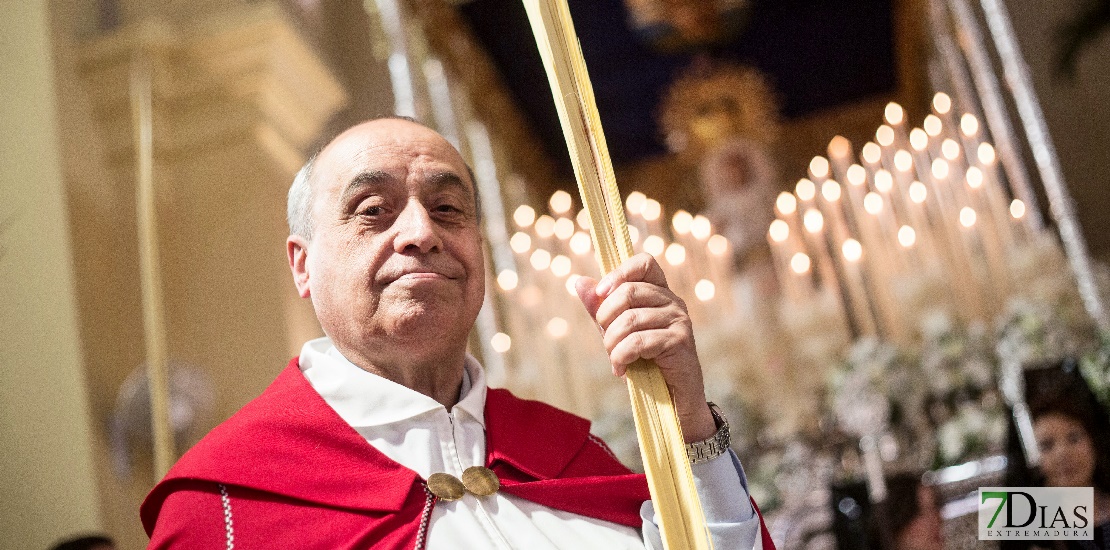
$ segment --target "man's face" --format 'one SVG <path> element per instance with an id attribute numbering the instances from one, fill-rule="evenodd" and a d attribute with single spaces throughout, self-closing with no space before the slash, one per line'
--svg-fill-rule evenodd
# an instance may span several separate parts
<path id="1" fill-rule="evenodd" d="M 311 210 L 314 229 L 312 243 L 295 244 L 299 237 L 290 237 L 290 257 L 300 295 L 310 297 L 323 328 L 344 354 L 354 352 L 368 359 L 390 351 L 395 343 L 415 359 L 421 355 L 465 349 L 466 337 L 482 303 L 484 292 L 483 256 L 473 184 L 461 156 L 444 138 L 430 129 L 408 121 L 387 119 L 368 122 L 346 131 L 323 150 L 317 158 L 311 182 L 314 198 Z M 304 248 L 303 269 L 297 269 L 296 247 Z"/>

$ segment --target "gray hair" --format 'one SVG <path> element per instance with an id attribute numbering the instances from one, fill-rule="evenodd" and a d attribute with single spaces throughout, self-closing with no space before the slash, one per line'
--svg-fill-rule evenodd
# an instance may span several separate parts
<path id="1" fill-rule="evenodd" d="M 309 241 L 312 239 L 313 227 L 312 209 L 313 195 L 312 187 L 310 182 L 314 165 L 319 152 L 311 154 L 307 161 L 297 173 L 288 191 L 287 220 L 291 235 L 298 235 Z"/>

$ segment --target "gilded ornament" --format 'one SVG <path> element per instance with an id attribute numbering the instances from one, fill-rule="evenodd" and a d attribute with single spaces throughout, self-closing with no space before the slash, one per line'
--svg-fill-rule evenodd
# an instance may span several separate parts
<path id="1" fill-rule="evenodd" d="M 427 479 L 427 488 L 438 498 L 445 501 L 453 501 L 461 499 L 464 495 L 466 491 L 464 484 L 455 476 L 445 473 L 434 473 Z"/>
<path id="2" fill-rule="evenodd" d="M 481 466 L 473 466 L 466 469 L 462 475 L 462 483 L 469 492 L 477 496 L 488 496 L 494 494 L 501 487 L 497 475 L 491 470 Z"/>

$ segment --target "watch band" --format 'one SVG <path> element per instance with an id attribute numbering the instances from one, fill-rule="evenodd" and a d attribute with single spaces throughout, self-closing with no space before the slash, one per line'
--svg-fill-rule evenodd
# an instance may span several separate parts
<path id="1" fill-rule="evenodd" d="M 729 423 L 715 403 L 709 402 L 710 410 L 718 428 L 715 434 L 706 439 L 686 444 L 686 451 L 691 464 L 697 464 L 707 462 L 725 453 L 729 448 L 731 441 Z"/>

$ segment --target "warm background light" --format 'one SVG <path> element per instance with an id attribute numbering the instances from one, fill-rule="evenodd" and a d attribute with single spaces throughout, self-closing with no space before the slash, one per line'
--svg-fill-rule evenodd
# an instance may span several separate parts
<path id="1" fill-rule="evenodd" d="M 551 260 L 551 256 L 548 251 L 541 249 L 537 249 L 530 255 L 530 264 L 537 270 L 543 270 L 549 267 Z"/>
<path id="2" fill-rule="evenodd" d="M 784 242 L 789 236 L 789 226 L 785 221 L 777 219 L 770 224 L 769 233 L 770 238 L 775 242 Z"/>
<path id="3" fill-rule="evenodd" d="M 798 181 L 795 190 L 798 198 L 804 201 L 810 201 L 816 196 L 816 189 L 815 185 L 811 180 L 803 178 Z"/>
<path id="4" fill-rule="evenodd" d="M 811 209 L 806 211 L 803 219 L 803 223 L 807 231 L 811 233 L 818 233 L 823 229 L 824 225 L 823 215 L 817 209 Z"/>
<path id="5" fill-rule="evenodd" d="M 934 177 L 938 179 L 943 179 L 947 177 L 949 173 L 949 164 L 943 159 L 934 159 L 932 163 L 931 171 Z"/>
<path id="6" fill-rule="evenodd" d="M 576 220 L 578 226 L 582 229 L 587 231 L 591 229 L 591 224 L 588 210 L 584 208 L 577 213 Z"/>
<path id="7" fill-rule="evenodd" d="M 911 226 L 903 225 L 898 231 L 897 236 L 899 243 L 906 248 L 912 247 L 916 241 L 916 232 Z"/>
<path id="8" fill-rule="evenodd" d="M 883 169 L 879 169 L 874 176 L 875 189 L 882 193 L 888 193 L 891 191 L 893 184 L 893 177 L 889 172 Z"/>
<path id="9" fill-rule="evenodd" d="M 911 146 L 915 151 L 924 151 L 928 145 L 928 134 L 920 128 L 915 128 L 909 133 L 909 138 Z"/>
<path id="10" fill-rule="evenodd" d="M 490 344 L 494 351 L 498 353 L 506 353 L 511 347 L 511 337 L 504 333 L 498 331 L 491 339 Z"/>
<path id="11" fill-rule="evenodd" d="M 688 212 L 684 210 L 678 210 L 672 218 L 672 226 L 677 235 L 685 235 L 689 233 L 691 229 L 691 225 L 694 217 Z"/>
<path id="12" fill-rule="evenodd" d="M 553 232 L 558 239 L 565 240 L 569 239 L 575 233 L 575 223 L 569 218 L 560 218 L 554 222 Z"/>
<path id="13" fill-rule="evenodd" d="M 829 202 L 835 202 L 839 200 L 842 194 L 840 185 L 835 180 L 826 180 L 822 185 L 822 196 Z"/>
<path id="14" fill-rule="evenodd" d="M 1014 198 L 1010 205 L 1010 212 L 1013 218 L 1017 219 L 1021 219 L 1025 215 L 1026 211 L 1026 207 L 1022 201 Z"/>
<path id="15" fill-rule="evenodd" d="M 890 126 L 882 125 L 876 130 L 876 140 L 878 144 L 885 147 L 889 146 L 893 143 L 895 135 L 893 130 Z"/>
<path id="16" fill-rule="evenodd" d="M 665 248 L 665 242 L 659 235 L 649 235 L 644 241 L 643 247 L 644 251 L 656 257 L 660 257 L 663 253 Z"/>
<path id="17" fill-rule="evenodd" d="M 572 266 L 572 262 L 567 256 L 561 255 L 556 255 L 551 261 L 550 270 L 551 268 L 552 273 L 558 277 L 564 277 L 570 273 Z"/>
<path id="18" fill-rule="evenodd" d="M 644 207 L 647 197 L 643 193 L 636 191 L 630 193 L 626 199 L 626 207 L 629 212 L 637 214 L 641 213 Z"/>
<path id="19" fill-rule="evenodd" d="M 932 103 L 934 109 L 938 114 L 947 114 L 951 109 L 952 104 L 951 99 L 948 95 L 942 92 L 938 92 L 934 96 Z"/>
<path id="20" fill-rule="evenodd" d="M 924 129 L 929 136 L 935 137 L 941 134 L 943 127 L 941 119 L 934 115 L 930 114 L 925 119 L 923 125 Z"/>
<path id="21" fill-rule="evenodd" d="M 549 205 L 552 211 L 557 214 L 563 214 L 569 211 L 572 205 L 572 198 L 570 194 L 563 190 L 558 190 L 553 194 L 549 200 Z"/>
<path id="22" fill-rule="evenodd" d="M 964 227 L 969 228 L 975 225 L 977 217 L 975 211 L 970 207 L 964 207 L 960 210 L 959 217 L 959 221 Z"/>
<path id="23" fill-rule="evenodd" d="M 851 151 L 851 144 L 849 140 L 842 136 L 838 135 L 833 137 L 829 144 L 828 149 L 830 156 L 839 159 L 847 158 Z"/>
<path id="24" fill-rule="evenodd" d="M 592 244 L 590 235 L 582 231 L 578 231 L 571 238 L 569 244 L 571 250 L 574 254 L 581 255 L 587 254 L 591 250 Z"/>
<path id="25" fill-rule="evenodd" d="M 827 177 L 829 173 L 829 162 L 825 157 L 819 156 L 814 156 L 809 163 L 809 171 L 814 177 L 821 178 Z"/>
<path id="26" fill-rule="evenodd" d="M 555 219 L 547 215 L 541 215 L 535 222 L 534 228 L 536 235 L 542 238 L 550 238 L 554 233 Z"/>
<path id="27" fill-rule="evenodd" d="M 692 219 L 690 230 L 694 238 L 700 241 L 707 239 L 712 234 L 712 224 L 708 218 L 699 214 Z"/>
<path id="28" fill-rule="evenodd" d="M 715 286 L 710 280 L 702 279 L 695 284 L 694 291 L 695 295 L 700 301 L 705 302 L 712 300 L 715 295 Z"/>
<path id="29" fill-rule="evenodd" d="M 876 215 L 882 211 L 883 205 L 883 200 L 881 196 L 873 192 L 869 192 L 864 198 L 864 208 L 869 214 Z"/>
<path id="30" fill-rule="evenodd" d="M 861 151 L 862 158 L 868 163 L 873 164 L 878 163 L 881 157 L 881 148 L 876 144 L 872 142 L 868 142 L 863 147 Z"/>
<path id="31" fill-rule="evenodd" d="M 985 142 L 980 144 L 977 153 L 977 155 L 981 163 L 988 165 L 993 163 L 996 158 L 995 150 L 991 144 Z"/>
<path id="32" fill-rule="evenodd" d="M 968 168 L 966 175 L 967 185 L 973 189 L 978 189 L 983 184 L 983 172 L 977 167 L 973 166 Z"/>
<path id="33" fill-rule="evenodd" d="M 973 137 L 979 132 L 979 123 L 976 117 L 970 113 L 966 113 L 961 117 L 960 124 L 961 132 L 968 137 Z"/>
<path id="34" fill-rule="evenodd" d="M 792 270 L 796 273 L 801 274 L 807 272 L 811 266 L 811 259 L 805 254 L 798 251 L 791 259 L 790 265 Z"/>
<path id="35" fill-rule="evenodd" d="M 961 148 L 955 140 L 948 138 L 943 141 L 941 149 L 944 157 L 949 160 L 956 160 L 959 156 Z"/>
<path id="36" fill-rule="evenodd" d="M 567 334 L 569 326 L 567 321 L 560 317 L 554 317 L 548 322 L 547 327 L 548 333 L 553 337 L 558 339 L 563 337 Z"/>
<path id="37" fill-rule="evenodd" d="M 899 150 L 894 157 L 895 168 L 901 172 L 909 172 L 913 167 L 913 161 L 912 154 L 904 150 Z"/>
<path id="38" fill-rule="evenodd" d="M 500 288 L 506 291 L 514 290 L 517 286 L 519 281 L 518 275 L 515 271 L 508 269 L 501 271 L 497 276 L 497 282 Z"/>
<path id="39" fill-rule="evenodd" d="M 847 175 L 848 183 L 854 186 L 862 185 L 866 180 L 866 169 L 858 164 L 852 164 L 847 170 Z"/>
<path id="40" fill-rule="evenodd" d="M 921 181 L 914 181 L 909 187 L 908 191 L 911 201 L 917 204 L 923 203 L 927 197 L 927 188 Z"/>
<path id="41" fill-rule="evenodd" d="M 887 123 L 891 125 L 899 125 L 904 121 L 905 115 L 904 109 L 898 104 L 894 102 L 891 102 L 886 105 L 884 112 L 884 117 Z"/>
<path id="42" fill-rule="evenodd" d="M 644 204 L 641 214 L 645 220 L 652 221 L 659 219 L 662 213 L 662 208 L 660 203 L 653 199 L 647 199 Z"/>
<path id="43" fill-rule="evenodd" d="M 528 234 L 521 232 L 516 232 L 511 236 L 509 243 L 512 250 L 517 253 L 523 253 L 527 251 L 531 248 L 531 239 Z"/>
<path id="44" fill-rule="evenodd" d="M 513 218 L 518 227 L 525 228 L 531 225 L 535 221 L 536 213 L 534 209 L 527 205 L 521 205 L 514 211 Z"/>
<path id="45" fill-rule="evenodd" d="M 723 256 L 727 253 L 729 245 L 727 238 L 726 238 L 721 235 L 712 235 L 707 242 L 707 247 L 713 256 Z"/>
<path id="46" fill-rule="evenodd" d="M 686 258 L 686 249 L 680 244 L 676 243 L 672 243 L 666 247 L 664 256 L 666 261 L 673 266 L 677 266 L 683 264 Z"/>
<path id="47" fill-rule="evenodd" d="M 856 262 L 860 260 L 862 256 L 862 245 L 857 240 L 849 238 L 842 245 L 842 253 L 845 259 L 850 262 Z"/>
<path id="48" fill-rule="evenodd" d="M 794 195 L 788 192 L 781 192 L 776 199 L 776 208 L 781 214 L 788 215 L 792 214 L 796 211 L 797 205 L 797 200 Z"/>

